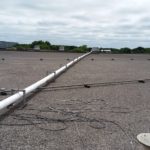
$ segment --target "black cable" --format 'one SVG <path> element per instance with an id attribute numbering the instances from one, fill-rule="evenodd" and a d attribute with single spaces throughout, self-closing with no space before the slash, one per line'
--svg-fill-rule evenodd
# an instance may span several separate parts
<path id="1" fill-rule="evenodd" d="M 138 83 L 142 84 L 148 82 L 150 82 L 150 79 L 145 79 L 141 80 L 129 80 L 125 81 L 109 82 L 93 83 L 81 84 L 71 85 L 63 86 L 43 87 L 37 89 L 42 91 L 40 92 L 53 91 L 64 90 L 68 90 L 82 88 L 100 87 L 101 86 L 113 86 L 118 85 L 133 84 L 138 84 Z M 18 90 L 14 89 L 8 90 L 1 90 L 0 88 L 0 96 L 12 95 L 13 94 L 20 91 L 24 91 L 22 90 Z M 31 92 L 34 93 L 36 92 Z"/>
<path id="2" fill-rule="evenodd" d="M 78 112 L 68 111 L 60 109 L 56 109 L 52 107 L 48 108 L 46 108 L 42 110 L 30 109 L 27 110 L 35 110 L 41 113 L 42 112 L 51 112 L 58 113 L 63 115 L 68 118 L 61 119 L 57 119 L 41 116 L 43 115 L 37 114 L 25 114 L 27 113 L 16 114 L 10 115 L 16 120 L 21 121 L 21 120 L 29 122 L 30 123 L 20 124 L 9 124 L 1 123 L 0 125 L 9 126 L 18 126 L 33 125 L 38 128 L 42 130 L 57 131 L 66 130 L 68 127 L 66 123 L 77 122 L 83 122 L 88 123 L 88 125 L 92 128 L 97 129 L 101 129 L 105 128 L 105 124 L 108 123 L 109 123 L 113 124 L 117 126 L 127 135 L 124 130 L 123 130 L 119 124 L 114 121 L 112 121 L 104 119 L 98 119 L 86 117 L 81 115 L 81 114 L 85 112 Z M 44 124 L 44 123 L 48 124 L 53 123 L 62 123 L 64 127 L 56 130 L 46 129 L 39 126 L 40 125 Z M 95 126 L 91 123 L 97 123 L 101 126 Z M 36 123 L 34 122 L 35 120 L 36 122 Z"/>
<path id="3" fill-rule="evenodd" d="M 72 89 L 85 88 L 95 87 L 106 86 L 122 85 L 127 84 L 134 84 L 143 83 L 150 82 L 150 79 L 145 79 L 141 80 L 130 80 L 126 81 L 112 82 L 95 83 L 79 84 L 75 85 L 61 86 L 45 87 L 39 89 L 42 89 L 43 92 L 47 91 L 51 91 L 64 90 Z"/>
<path id="4" fill-rule="evenodd" d="M 117 122 L 113 120 L 108 120 L 103 118 L 99 118 L 89 117 L 83 116 L 83 113 L 85 113 L 85 110 L 79 111 L 74 111 L 70 110 L 68 111 L 65 109 L 58 109 L 54 107 L 45 107 L 47 108 L 39 109 L 30 108 L 28 109 L 22 109 L 25 110 L 37 111 L 36 114 L 22 113 L 18 113 L 10 115 L 10 116 L 14 117 L 12 118 L 18 121 L 16 122 L 23 121 L 27 121 L 27 123 L 17 124 L 19 123 L 1 123 L 0 125 L 3 126 L 16 126 L 20 127 L 25 126 L 34 126 L 38 129 L 45 131 L 55 132 L 56 131 L 61 131 L 65 130 L 70 127 L 69 126 L 68 123 L 79 123 L 84 122 L 82 123 L 87 123 L 88 126 L 96 130 L 101 130 L 105 129 L 107 124 L 112 125 L 114 125 L 133 143 L 133 139 L 136 144 L 138 143 L 136 139 L 136 138 L 133 137 L 132 134 L 128 133 L 125 128 L 124 128 Z M 41 113 L 46 113 L 44 112 L 51 113 L 51 112 L 62 115 L 61 117 L 62 117 L 61 119 L 48 117 L 43 116 Z M 97 99 L 93 99 L 87 102 L 82 102 L 81 100 L 77 100 L 78 103 L 76 104 L 84 105 L 88 105 L 92 103 L 94 100 L 94 102 L 101 101 L 106 101 L 98 98 Z M 55 124 L 53 123 L 60 124 L 60 127 L 57 129 L 50 129 L 42 126 L 46 124 Z M 88 113 L 90 113 L 93 111 L 88 110 Z M 71 102 L 76 100 L 70 100 Z M 100 110 L 96 112 L 101 112 L 101 110 Z M 122 113 L 122 111 L 119 112 Z"/>

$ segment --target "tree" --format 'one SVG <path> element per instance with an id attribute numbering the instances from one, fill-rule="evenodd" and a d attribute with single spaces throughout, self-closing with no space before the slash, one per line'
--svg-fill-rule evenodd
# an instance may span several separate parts
<path id="1" fill-rule="evenodd" d="M 135 53 L 144 53 L 145 51 L 146 50 L 142 47 L 138 47 L 132 50 L 134 54 Z"/>
<path id="2" fill-rule="evenodd" d="M 41 49 L 50 49 L 51 47 L 51 46 L 50 42 L 46 41 L 39 40 L 41 41 L 36 41 L 32 42 L 31 47 L 32 48 L 33 48 L 37 45 L 39 45 Z"/>
<path id="3" fill-rule="evenodd" d="M 150 53 L 150 48 L 145 48 L 145 53 Z"/>
<path id="4" fill-rule="evenodd" d="M 89 49 L 88 50 L 87 45 L 83 45 L 79 47 L 74 49 L 75 52 L 79 52 L 83 53 L 88 51 Z"/>
<path id="5" fill-rule="evenodd" d="M 120 50 L 115 48 L 111 48 L 111 52 L 115 54 L 121 53 L 120 52 Z"/>
<path id="6" fill-rule="evenodd" d="M 120 51 L 122 53 L 127 53 L 127 54 L 131 53 L 131 49 L 126 47 L 125 48 L 121 48 Z"/>

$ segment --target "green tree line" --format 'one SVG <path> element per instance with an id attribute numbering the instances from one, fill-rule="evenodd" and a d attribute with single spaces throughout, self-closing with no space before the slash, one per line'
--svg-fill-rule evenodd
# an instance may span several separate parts
<path id="1" fill-rule="evenodd" d="M 18 50 L 25 50 L 23 51 L 29 50 L 33 50 L 35 46 L 39 46 L 41 51 L 44 50 L 51 51 L 49 50 L 59 51 L 59 49 L 60 45 L 53 45 L 48 41 L 44 41 L 40 40 L 38 41 L 34 41 L 30 44 L 18 44 L 14 47 Z M 133 49 L 126 47 L 124 48 L 117 49 L 115 48 L 110 48 L 112 53 L 124 54 L 145 53 L 150 53 L 150 48 L 148 48 L 138 47 Z M 92 48 L 87 47 L 86 45 L 81 45 L 83 46 L 64 46 L 65 51 L 68 52 L 75 52 L 84 53 L 90 51 Z M 105 48 L 100 48 L 100 50 L 103 49 L 107 49 Z"/>

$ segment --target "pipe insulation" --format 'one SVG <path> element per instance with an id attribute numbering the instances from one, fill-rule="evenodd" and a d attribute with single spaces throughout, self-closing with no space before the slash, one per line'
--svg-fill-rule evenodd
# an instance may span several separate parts
<path id="1" fill-rule="evenodd" d="M 1 101 L 0 102 L 0 114 L 2 114 L 4 110 L 8 109 L 10 105 L 11 106 L 15 106 L 19 103 L 21 102 L 26 98 L 30 96 L 40 88 L 44 86 L 51 81 L 55 79 L 65 71 L 79 61 L 90 54 L 92 53 L 90 52 L 85 54 L 81 56 L 80 56 L 67 64 L 63 66 L 59 69 L 52 73 L 42 79 L 31 85 L 22 90 L 11 96 Z"/>

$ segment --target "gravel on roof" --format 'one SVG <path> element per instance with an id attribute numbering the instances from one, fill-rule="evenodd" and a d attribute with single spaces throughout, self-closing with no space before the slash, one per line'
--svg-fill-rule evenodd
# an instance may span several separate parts
<path id="1" fill-rule="evenodd" d="M 7 116 L 0 121 L 0 149 L 7 150 L 25 150 L 29 149 L 34 150 L 43 150 L 47 149 L 58 150 L 129 150 L 145 150 L 146 148 L 137 141 L 136 138 L 137 134 L 144 132 L 149 132 L 150 126 L 150 82 L 146 81 L 145 83 L 140 82 L 125 84 L 122 81 L 131 80 L 129 81 L 148 79 L 150 78 L 150 63 L 149 59 L 150 55 L 113 55 L 109 54 L 103 55 L 94 55 L 94 54 L 87 57 L 71 68 L 52 83 L 48 85 L 49 88 L 45 89 L 30 99 L 24 107 L 20 107 L 7 115 Z M 0 73 L 6 75 L 9 71 L 10 73 L 7 77 L 0 78 L 0 83 L 5 87 L 9 88 L 11 84 L 13 89 L 17 85 L 21 88 L 37 80 L 46 74 L 43 73 L 50 68 L 54 69 L 59 68 L 60 64 L 64 64 L 67 63 L 66 58 L 74 58 L 81 54 L 57 53 L 27 53 L 19 52 L 19 55 L 12 52 L 0 52 L 0 56 L 7 58 L 1 65 L 3 69 L 1 69 Z M 101 86 L 72 88 L 55 90 L 49 87 L 79 84 L 118 82 L 121 84 Z M 39 61 L 40 57 L 44 59 L 44 61 Z M 15 77 L 10 72 L 16 73 Z M 25 77 L 23 73 L 27 73 Z M 22 75 L 19 75 L 21 71 Z"/>

